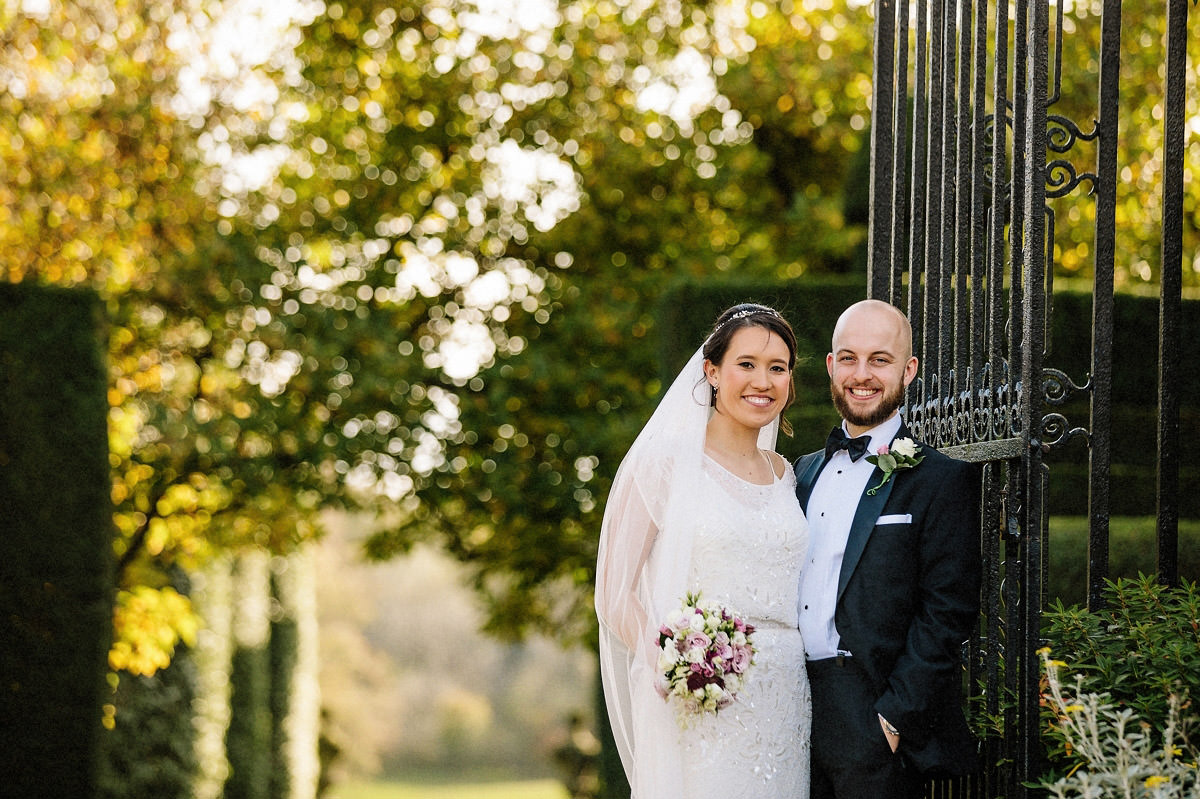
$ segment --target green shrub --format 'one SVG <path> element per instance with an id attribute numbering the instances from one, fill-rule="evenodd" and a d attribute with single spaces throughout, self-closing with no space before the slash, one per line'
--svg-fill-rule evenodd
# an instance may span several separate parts
<path id="1" fill-rule="evenodd" d="M 1103 696 L 1120 713 L 1127 710 L 1157 730 L 1165 730 L 1172 715 L 1172 702 L 1194 714 L 1193 697 L 1200 697 L 1200 590 L 1195 582 L 1184 582 L 1174 589 L 1158 584 L 1153 577 L 1144 576 L 1108 581 L 1104 595 L 1108 606 L 1096 612 L 1055 601 L 1044 617 L 1044 635 L 1049 656 L 1076 673 L 1076 696 Z M 1081 762 L 1060 733 L 1046 740 L 1052 769 L 1068 770 Z M 1057 730 L 1061 714 L 1055 713 L 1049 700 L 1045 704 L 1050 729 Z"/>
<path id="2" fill-rule="evenodd" d="M 1068 605 L 1055 598 L 1042 617 L 1043 654 L 1057 667 L 1074 672 L 1074 694 L 1081 705 L 1092 713 L 1092 725 L 1104 725 L 1110 737 L 1117 728 L 1116 715 L 1125 714 L 1124 730 L 1136 732 L 1140 727 L 1127 721 L 1135 717 L 1161 732 L 1167 728 L 1174 703 L 1184 714 L 1182 721 L 1196 714 L 1195 703 L 1200 697 L 1200 592 L 1196 582 L 1184 580 L 1177 588 L 1159 585 L 1154 577 L 1140 575 L 1135 579 L 1107 580 L 1102 596 L 1107 606 L 1094 612 L 1079 604 Z M 1083 759 L 1072 754 L 1079 750 L 1075 743 L 1068 744 L 1060 725 L 1064 715 L 1056 706 L 1048 675 L 1043 682 L 1042 709 L 1045 734 L 1040 742 L 1050 781 L 1082 766 Z M 1006 691 L 1000 696 L 998 712 L 992 715 L 986 711 L 986 690 L 979 690 L 971 698 L 969 719 L 978 735 L 985 738 L 1004 734 L 1004 716 L 1015 707 L 1016 697 Z M 1136 748 L 1144 743 L 1124 739 L 1123 746 Z"/>
<path id="3" fill-rule="evenodd" d="M 1054 718 L 1050 726 L 1050 736 L 1060 742 L 1068 759 L 1077 763 L 1064 776 L 1043 779 L 1040 786 L 1059 799 L 1115 796 L 1137 798 L 1171 799 L 1197 796 L 1200 792 L 1197 768 L 1198 751 L 1188 740 L 1188 726 L 1196 721 L 1182 716 L 1179 697 L 1172 695 L 1166 718 L 1149 722 L 1129 708 L 1113 704 L 1110 694 L 1081 691 L 1083 677 L 1077 675 L 1074 692 L 1063 687 L 1058 671 L 1067 664 L 1052 660 L 1046 648 L 1042 653 L 1046 689 L 1043 694 L 1044 703 Z"/>
<path id="4" fill-rule="evenodd" d="M 1067 663 L 1084 677 L 1082 691 L 1098 693 L 1109 692 L 1118 704 L 1127 705 L 1148 719 L 1165 719 L 1170 695 L 1176 693 L 1185 703 L 1192 694 L 1200 698 L 1200 593 L 1195 582 L 1183 582 L 1177 589 L 1159 585 L 1153 577 L 1143 575 L 1135 579 L 1108 581 L 1104 596 L 1108 607 L 1092 613 L 1077 605 L 1067 606 L 1056 600 L 1045 615 L 1044 635 L 1053 658 Z"/>

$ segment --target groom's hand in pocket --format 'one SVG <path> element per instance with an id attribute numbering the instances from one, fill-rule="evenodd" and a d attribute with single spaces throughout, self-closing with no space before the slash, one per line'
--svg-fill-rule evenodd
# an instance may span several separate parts
<path id="1" fill-rule="evenodd" d="M 886 720 L 880 714 L 879 718 L 880 726 L 893 753 L 897 751 L 899 743 L 899 734 L 894 732 Z"/>

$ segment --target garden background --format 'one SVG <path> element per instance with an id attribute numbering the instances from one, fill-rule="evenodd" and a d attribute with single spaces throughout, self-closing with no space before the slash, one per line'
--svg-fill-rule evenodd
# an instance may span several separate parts
<path id="1" fill-rule="evenodd" d="M 614 468 L 676 363 L 723 303 L 749 298 L 778 303 L 810 347 L 789 456 L 811 447 L 830 423 L 819 360 L 836 310 L 865 293 L 866 145 L 869 136 L 870 8 L 841 2 L 499 5 L 455 3 L 26 2 L 0 6 L 0 263 L 3 349 L 0 353 L 0 484 L 4 489 L 3 644 L 5 758 L 38 791 L 57 785 L 35 766 L 57 756 L 64 795 L 314 796 L 334 780 L 376 775 L 555 777 L 573 712 L 592 728 L 590 579 L 603 499 Z M 1152 342 L 1158 250 L 1152 161 L 1120 188 L 1116 410 L 1115 513 L 1138 519 L 1115 524 L 1113 571 L 1147 567 L 1152 446 L 1139 433 L 1153 398 L 1154 376 L 1136 372 Z M 1090 276 L 1087 206 L 1057 216 L 1055 363 L 1083 376 L 1088 297 L 1069 292 Z M 1051 464 L 1051 587 L 1070 595 L 1074 515 L 1082 512 L 1081 450 Z M 1200 286 L 1196 131 L 1189 138 L 1185 294 Z M 1125 5 L 1134 30 L 1124 69 L 1160 63 L 1156 15 Z M 1153 153 L 1156 97 L 1149 91 L 1124 124 L 1131 146 Z M 1075 5 L 1064 24 L 1081 25 L 1065 68 L 1088 68 L 1087 6 Z M 332 578 L 349 539 L 377 567 L 347 566 L 348 597 Z M 1195 527 L 1183 523 L 1180 571 L 1194 578 Z M 329 643 L 348 663 L 339 682 L 322 673 Z M 414 655 L 385 623 L 400 618 L 423 644 Z M 313 628 L 323 591 L 341 615 Z M 78 706 L 36 706 L 70 687 Z M 431 651 L 450 628 L 464 649 Z M 1185 341 L 1198 332 L 1193 302 L 1186 303 Z M 434 698 L 432 706 L 400 704 L 396 693 Z M 1196 429 L 1196 407 L 1184 400 L 1183 429 Z M 1184 493 L 1184 516 L 1196 517 L 1196 495 Z"/>

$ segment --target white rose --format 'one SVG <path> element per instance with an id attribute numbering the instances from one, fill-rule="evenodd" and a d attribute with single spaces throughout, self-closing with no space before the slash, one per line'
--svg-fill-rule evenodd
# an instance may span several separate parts
<path id="1" fill-rule="evenodd" d="M 899 457 L 913 457 L 916 455 L 917 447 L 914 441 L 909 438 L 902 438 L 894 441 L 890 449 L 890 453 Z"/>
<path id="2" fill-rule="evenodd" d="M 668 613 L 666 621 L 667 626 L 674 630 L 679 630 L 685 625 L 685 616 L 682 610 L 677 608 Z"/>
<path id="3" fill-rule="evenodd" d="M 703 648 L 699 647 L 692 647 L 685 652 L 684 656 L 687 662 L 692 663 L 699 663 L 703 661 L 705 657 L 705 652 Z"/>
<path id="4" fill-rule="evenodd" d="M 665 671 L 676 664 L 679 659 L 679 654 L 673 640 L 661 649 L 658 659 L 658 671 Z"/>
<path id="5" fill-rule="evenodd" d="M 703 632 L 705 629 L 705 618 L 700 614 L 693 614 L 689 622 L 689 627 L 692 631 Z"/>

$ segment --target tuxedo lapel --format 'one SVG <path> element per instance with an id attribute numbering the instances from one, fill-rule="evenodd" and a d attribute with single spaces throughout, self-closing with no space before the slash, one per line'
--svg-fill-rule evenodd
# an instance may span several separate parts
<path id="1" fill-rule="evenodd" d="M 795 469 L 797 478 L 796 495 L 801 508 L 806 512 L 812 490 L 817 478 L 826 462 L 823 451 L 818 451 L 803 457 L 797 464 Z"/>
<path id="2" fill-rule="evenodd" d="M 872 495 L 866 493 L 869 487 L 877 485 L 882 476 L 882 471 L 876 467 L 860 499 L 850 528 L 839 576 L 837 595 L 839 601 L 850 577 L 853 573 L 872 533 L 878 519 L 895 483 L 894 479 L 887 482 Z"/>
<path id="3" fill-rule="evenodd" d="M 866 493 L 870 488 L 878 485 L 883 476 L 883 471 L 876 466 L 859 501 L 851 526 L 839 575 L 837 596 L 839 601 L 856 567 L 896 481 L 896 474 L 872 494 Z M 908 437 L 910 434 L 906 425 L 902 422 L 889 447 L 896 439 Z"/>

